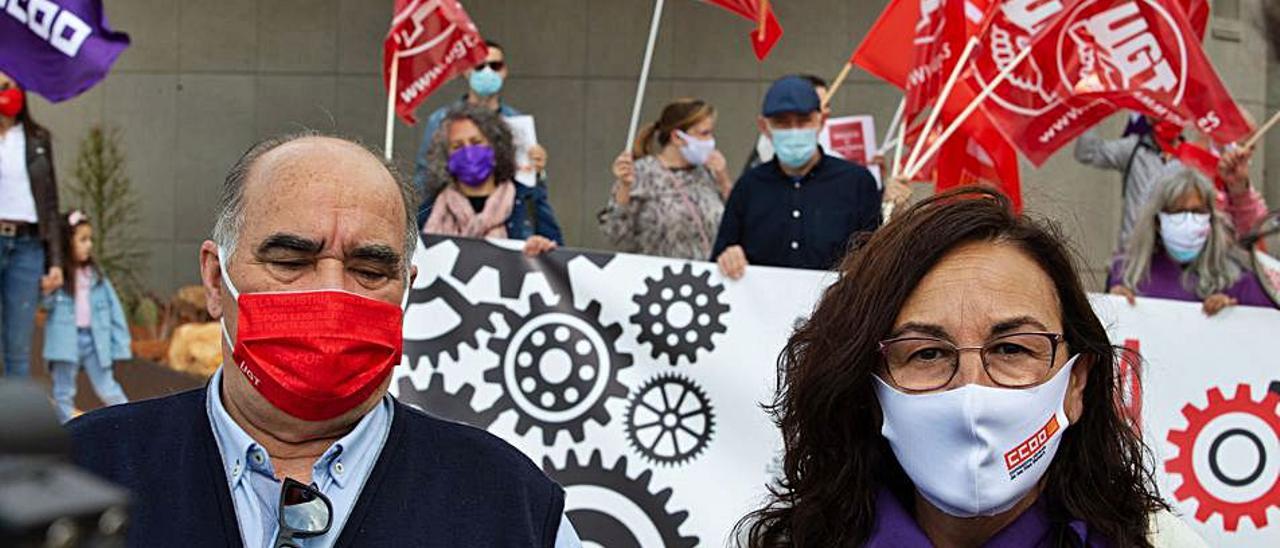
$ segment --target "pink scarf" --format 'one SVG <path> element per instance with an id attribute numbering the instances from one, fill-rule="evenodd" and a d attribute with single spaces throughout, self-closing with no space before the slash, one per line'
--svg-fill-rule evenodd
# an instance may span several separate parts
<path id="1" fill-rule="evenodd" d="M 514 204 L 514 183 L 507 181 L 498 184 L 494 192 L 489 195 L 481 212 L 476 213 L 468 199 L 452 185 L 446 186 L 435 199 L 431 213 L 422 232 L 431 234 L 477 238 L 507 238 L 506 221 L 510 217 Z"/>

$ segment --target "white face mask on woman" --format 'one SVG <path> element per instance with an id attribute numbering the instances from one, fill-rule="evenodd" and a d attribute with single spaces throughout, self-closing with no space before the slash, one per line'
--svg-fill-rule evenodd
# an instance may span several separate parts
<path id="1" fill-rule="evenodd" d="M 696 166 L 700 166 L 705 165 L 711 155 L 716 149 L 716 142 L 714 138 L 701 139 L 690 135 L 680 130 L 676 130 L 676 134 L 686 142 L 680 148 L 680 153 L 687 162 Z"/>
<path id="2" fill-rule="evenodd" d="M 900 392 L 876 376 L 876 391 L 883 415 L 882 435 L 887 439 L 898 461 L 921 495 L 939 510 L 956 517 L 992 516 L 1009 510 L 1040 481 L 1054 457 L 1068 422 L 1063 404 L 1076 357 L 1072 357 L 1049 382 L 1034 387 L 1018 389 L 990 387 L 971 384 L 944 392 L 913 394 Z"/>
<path id="3" fill-rule="evenodd" d="M 1207 213 L 1184 212 L 1178 213 L 1168 213 L 1160 212 L 1158 218 L 1161 240 L 1170 257 L 1181 264 L 1191 263 L 1200 255 L 1207 241 L 1211 228 L 1211 215 Z"/>

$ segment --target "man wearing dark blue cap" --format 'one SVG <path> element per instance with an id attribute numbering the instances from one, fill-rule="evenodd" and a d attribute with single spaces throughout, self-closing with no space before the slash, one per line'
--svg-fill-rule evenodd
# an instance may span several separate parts
<path id="1" fill-rule="evenodd" d="M 837 263 L 846 251 L 850 237 L 857 232 L 875 230 L 880 224 L 881 192 L 869 171 L 858 165 L 824 154 L 818 144 L 818 133 L 826 121 L 814 85 L 799 76 L 789 76 L 776 81 L 767 92 L 758 124 L 761 132 L 771 140 L 775 150 L 775 158 L 744 173 L 735 186 L 726 205 L 712 255 L 724 274 L 735 279 L 741 277 L 747 264 L 812 269 L 829 269 Z"/>

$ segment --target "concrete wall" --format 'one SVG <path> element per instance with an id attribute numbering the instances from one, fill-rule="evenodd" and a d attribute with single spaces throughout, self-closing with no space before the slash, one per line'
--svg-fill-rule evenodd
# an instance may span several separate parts
<path id="1" fill-rule="evenodd" d="M 219 185 L 228 166 L 256 139 L 305 127 L 339 131 L 381 144 L 385 103 L 379 72 L 381 45 L 390 15 L 391 0 L 112 0 L 106 3 L 112 26 L 130 33 L 134 41 L 109 78 L 84 96 L 57 106 L 36 101 L 36 115 L 53 130 L 62 184 L 68 183 L 78 145 L 90 124 L 106 122 L 120 128 L 132 178 L 142 197 L 142 233 L 151 252 L 149 280 L 160 292 L 197 281 L 196 250 L 210 230 Z M 652 5 L 648 0 L 466 0 L 465 4 L 485 35 L 505 44 L 512 73 L 504 94 L 510 103 L 537 116 L 539 137 L 549 151 L 552 200 L 572 246 L 608 248 L 593 219 L 608 197 L 610 163 L 623 145 Z M 645 119 L 652 119 L 665 100 L 694 95 L 712 101 L 720 111 L 717 138 L 732 167 L 742 165 L 755 139 L 754 120 L 767 83 L 783 73 L 806 72 L 832 77 L 883 6 L 884 0 L 794 0 L 774 3 L 787 33 L 768 61 L 757 64 L 745 39 L 752 25 L 721 10 L 693 0 L 668 1 L 646 100 Z M 1038 171 L 1023 170 L 1027 209 L 1060 221 L 1083 253 L 1097 287 L 1117 230 L 1120 205 L 1119 176 L 1077 166 L 1067 151 Z M 1268 61 L 1256 22 L 1261 0 L 1217 0 L 1218 13 L 1237 17 L 1215 20 L 1208 48 L 1229 87 L 1258 118 L 1280 106 L 1280 71 Z M 833 104 L 836 113 L 870 113 L 886 124 L 901 95 L 866 74 L 856 70 Z M 418 129 L 400 126 L 396 135 L 395 158 L 409 169 L 419 140 Z M 463 83 L 454 81 L 425 104 L 422 114 L 462 94 Z M 1267 182 L 1272 204 L 1280 200 L 1280 180 Z M 1270 157 L 1280 170 L 1279 150 Z"/>

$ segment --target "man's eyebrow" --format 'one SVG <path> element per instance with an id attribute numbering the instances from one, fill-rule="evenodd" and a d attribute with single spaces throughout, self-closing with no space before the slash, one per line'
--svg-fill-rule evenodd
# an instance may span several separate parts
<path id="1" fill-rule="evenodd" d="M 391 247 L 386 245 L 378 244 L 371 244 L 357 247 L 348 254 L 352 259 L 364 260 L 374 262 L 390 268 L 398 268 L 403 260 L 401 254 Z"/>
<path id="2" fill-rule="evenodd" d="M 1050 331 L 1046 325 L 1038 320 L 1029 316 L 1022 316 L 998 322 L 991 329 L 991 336 L 998 336 L 1010 332 L 1023 327 L 1031 327 L 1041 332 L 1046 332 Z"/>
<path id="3" fill-rule="evenodd" d="M 899 338 L 909 332 L 913 332 L 949 341 L 951 338 L 946 330 L 940 326 L 933 324 L 929 324 L 914 322 L 909 322 L 897 328 L 890 334 L 889 339 Z"/>
<path id="4" fill-rule="evenodd" d="M 298 252 L 308 254 L 317 254 L 324 248 L 324 242 L 311 239 L 299 235 L 288 233 L 277 233 L 266 237 L 256 250 L 256 255 L 263 255 L 275 252 Z"/>

